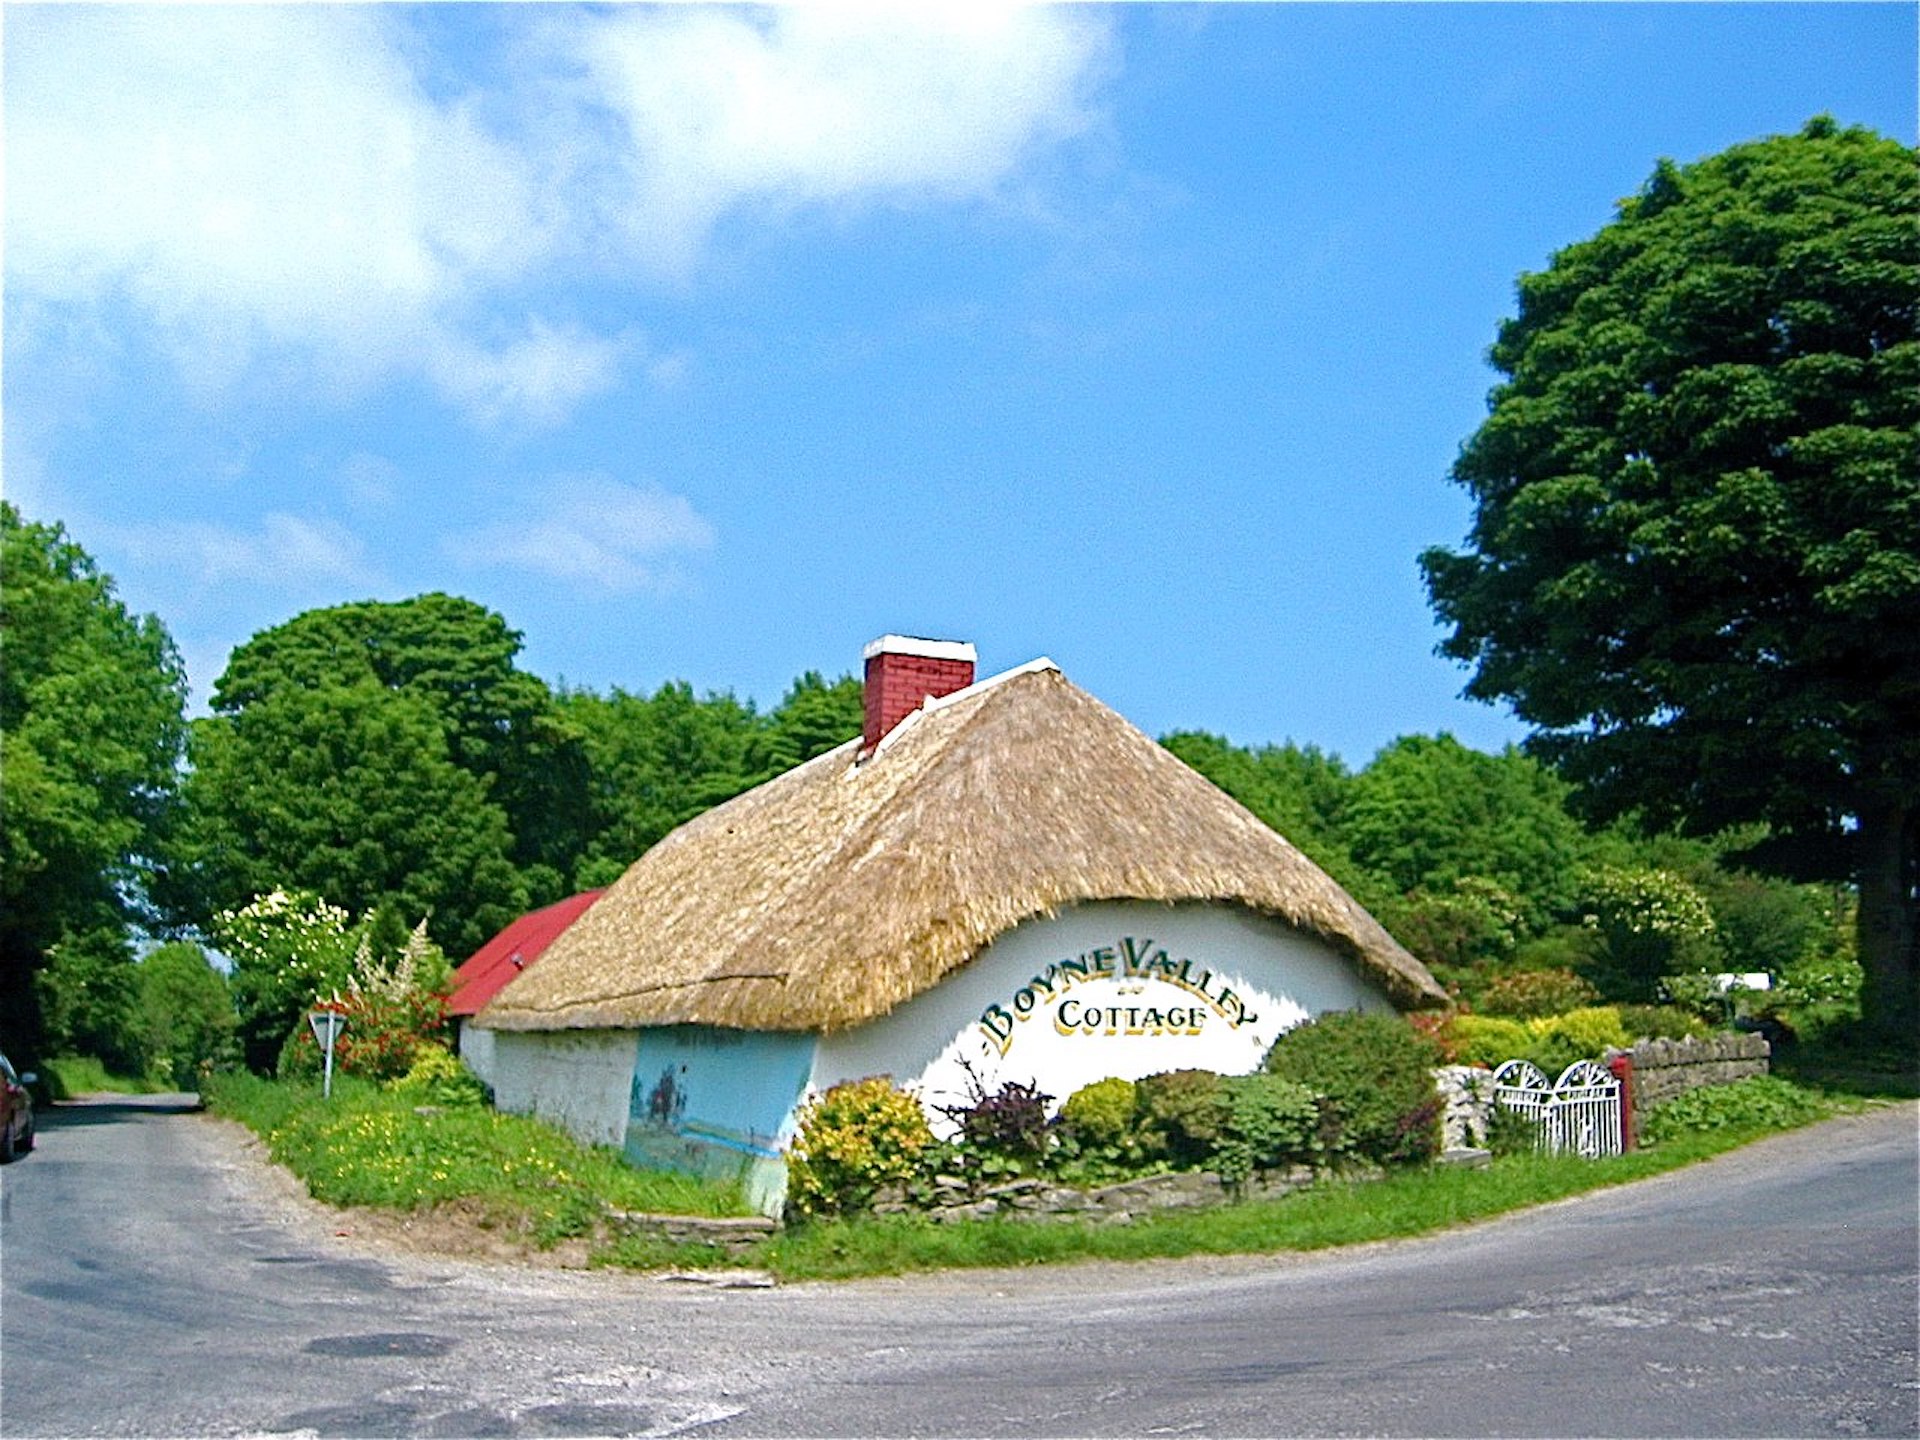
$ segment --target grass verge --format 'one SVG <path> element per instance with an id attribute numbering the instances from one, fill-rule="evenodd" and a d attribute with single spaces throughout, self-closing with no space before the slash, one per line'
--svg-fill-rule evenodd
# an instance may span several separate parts
<path id="1" fill-rule="evenodd" d="M 1430 1166 L 1366 1181 L 1329 1181 L 1274 1201 L 1143 1216 L 1128 1224 L 998 1219 L 939 1224 L 917 1214 L 818 1222 L 792 1228 L 744 1255 L 615 1234 L 603 1220 L 610 1209 L 722 1216 L 745 1213 L 737 1190 L 686 1176 L 634 1169 L 610 1148 L 584 1147 L 542 1122 L 481 1109 L 417 1109 L 407 1100 L 353 1079 L 336 1080 L 332 1101 L 321 1101 L 316 1087 L 226 1074 L 207 1086 L 210 1107 L 247 1124 L 265 1138 L 274 1159 L 287 1166 L 324 1202 L 417 1212 L 446 1206 L 487 1226 L 518 1232 L 538 1247 L 585 1237 L 593 1264 L 635 1269 L 757 1267 L 786 1280 L 829 1280 L 943 1269 L 1296 1251 L 1415 1236 L 1667 1172 L 1862 1104 L 1856 1097 L 1767 1077 L 1717 1089 L 1680 1108 L 1650 1147 L 1600 1161 L 1528 1155 L 1500 1157 L 1483 1170 Z"/>
<path id="2" fill-rule="evenodd" d="M 89 1056 L 63 1056 L 46 1059 L 38 1068 L 50 1098 L 57 1101 L 72 1099 L 82 1094 L 97 1093 L 150 1094 L 173 1088 L 145 1078 L 125 1076 L 111 1073 L 100 1060 Z"/>
<path id="3" fill-rule="evenodd" d="M 636 1169 L 609 1147 L 588 1147 L 543 1122 L 482 1108 L 416 1106 L 411 1100 L 350 1077 L 336 1077 L 331 1098 L 323 1100 L 317 1085 L 265 1080 L 242 1073 L 215 1076 L 205 1090 L 208 1107 L 247 1125 L 263 1138 L 274 1161 L 286 1166 L 324 1203 L 418 1212 L 451 1205 L 489 1227 L 521 1233 L 543 1248 L 566 1238 L 600 1235 L 609 1209 L 723 1217 L 747 1213 L 737 1188 L 678 1174 Z"/>
<path id="4" fill-rule="evenodd" d="M 1502 1157 L 1483 1170 L 1439 1166 L 1393 1173 L 1375 1181 L 1327 1182 L 1276 1200 L 1207 1210 L 1149 1215 L 1122 1227 L 996 1219 L 941 1226 L 916 1216 L 828 1222 L 793 1229 L 770 1243 L 760 1263 L 784 1279 L 838 1279 L 944 1268 L 1025 1265 L 1087 1259 L 1124 1260 L 1297 1251 L 1415 1236 L 1682 1168 L 1780 1131 L 1781 1125 L 1754 1125 L 1682 1135 L 1649 1149 L 1600 1160 L 1525 1155 Z M 1807 1106 L 1795 1124 L 1827 1117 L 1841 1108 L 1825 1101 Z"/>

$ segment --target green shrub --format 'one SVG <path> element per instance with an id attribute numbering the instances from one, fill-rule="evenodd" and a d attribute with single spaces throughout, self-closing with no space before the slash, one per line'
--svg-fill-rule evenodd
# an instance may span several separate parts
<path id="1" fill-rule="evenodd" d="M 1136 1085 L 1130 1080 L 1114 1077 L 1090 1083 L 1070 1094 L 1053 1126 L 1054 1145 L 1048 1163 L 1063 1180 L 1076 1184 L 1100 1184 L 1145 1173 L 1160 1164 L 1149 1160 L 1136 1129 Z"/>
<path id="2" fill-rule="evenodd" d="M 1314 1162 L 1321 1156 L 1321 1107 L 1318 1097 L 1308 1087 L 1271 1074 L 1259 1073 L 1224 1080 L 1227 1114 L 1224 1132 L 1214 1147 L 1213 1166 L 1227 1182 L 1242 1182 L 1255 1172 Z"/>
<path id="3" fill-rule="evenodd" d="M 1477 1009 L 1487 1015 L 1528 1019 L 1553 1015 L 1593 1004 L 1600 997 L 1594 986 L 1568 968 L 1553 968 L 1510 972 L 1493 978 L 1482 988 Z"/>
<path id="4" fill-rule="evenodd" d="M 334 1074 L 348 1074 L 375 1081 L 388 1081 L 404 1076 L 422 1050 L 437 1045 L 446 1025 L 446 994 L 410 988 L 402 992 L 350 991 L 324 1007 L 342 1013 L 348 1022 L 335 1043 Z M 276 1067 L 277 1079 L 314 1079 L 323 1073 L 324 1056 L 304 1012 L 286 1037 Z"/>
<path id="5" fill-rule="evenodd" d="M 1763 1074 L 1727 1084 L 1700 1087 L 1646 1110 L 1639 1128 L 1641 1143 L 1654 1146 L 1687 1134 L 1717 1130 L 1784 1129 L 1823 1117 L 1830 1108 L 1814 1095 L 1783 1079 Z"/>
<path id="6" fill-rule="evenodd" d="M 1535 1039 L 1528 1057 L 1553 1079 L 1570 1065 L 1582 1060 L 1599 1061 L 1608 1049 L 1623 1049 L 1630 1043 L 1617 1008 L 1605 1006 L 1584 1008 L 1527 1022 L 1527 1028 Z"/>
<path id="7" fill-rule="evenodd" d="M 881 1186 L 893 1183 L 909 1184 L 919 1177 L 922 1159 L 936 1145 L 924 1111 L 916 1097 L 895 1087 L 888 1077 L 878 1076 L 836 1085 L 803 1108 L 796 1138 L 788 1153 L 788 1210 L 803 1219 L 843 1214 L 864 1209 Z"/>
<path id="8" fill-rule="evenodd" d="M 1526 1058 L 1534 1048 L 1535 1038 L 1522 1021 L 1502 1017 L 1461 1014 L 1452 1017 L 1443 1028 L 1444 1042 L 1459 1064 L 1496 1068 L 1509 1059 Z"/>
<path id="9" fill-rule="evenodd" d="M 1083 1146 L 1118 1147 L 1125 1145 L 1132 1136 L 1136 1105 L 1136 1086 L 1131 1080 L 1114 1077 L 1093 1082 L 1074 1091 L 1064 1103 L 1059 1119 L 1059 1126 Z"/>
<path id="10" fill-rule="evenodd" d="M 1164 1159 L 1178 1166 L 1196 1167 L 1210 1163 L 1216 1146 L 1226 1132 L 1230 1110 L 1223 1077 L 1211 1071 L 1189 1069 L 1146 1076 L 1136 1083 L 1136 1128 L 1144 1154 L 1150 1159 Z"/>
<path id="11" fill-rule="evenodd" d="M 1623 1005 L 1618 1007 L 1622 1029 L 1634 1041 L 1642 1039 L 1681 1039 L 1712 1034 L 1714 1027 L 1690 1011 L 1676 1006 Z"/>
<path id="12" fill-rule="evenodd" d="M 1415 1163 L 1431 1159 L 1439 1151 L 1441 1103 L 1430 1072 L 1440 1061 L 1439 1047 L 1397 1015 L 1333 1011 L 1280 1034 L 1265 1058 L 1264 1070 L 1307 1087 L 1321 1095 L 1338 1123 L 1338 1146 L 1358 1158 L 1382 1164 Z"/>
<path id="13" fill-rule="evenodd" d="M 476 1107 L 490 1104 L 490 1089 L 448 1049 L 431 1044 L 420 1051 L 406 1074 L 390 1082 L 387 1088 L 413 1103 L 455 1107 Z"/>

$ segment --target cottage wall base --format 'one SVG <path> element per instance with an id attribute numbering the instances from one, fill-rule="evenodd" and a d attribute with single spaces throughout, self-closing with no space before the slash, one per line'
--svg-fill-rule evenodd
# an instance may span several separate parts
<path id="1" fill-rule="evenodd" d="M 533 1115 L 562 1127 L 587 1144 L 620 1146 L 626 1137 L 638 1033 L 632 1029 L 535 1032 L 494 1031 L 491 1078 L 498 1110 Z"/>

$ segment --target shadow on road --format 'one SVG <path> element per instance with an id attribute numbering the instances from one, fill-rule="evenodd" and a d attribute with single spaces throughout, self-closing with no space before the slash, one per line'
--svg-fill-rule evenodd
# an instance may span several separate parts
<path id="1" fill-rule="evenodd" d="M 143 1116 L 189 1114 L 204 1109 L 200 1096 L 192 1091 L 147 1095 L 107 1094 L 88 1095 L 37 1107 L 34 1114 L 36 1128 L 45 1132 L 77 1127 L 120 1123 Z"/>

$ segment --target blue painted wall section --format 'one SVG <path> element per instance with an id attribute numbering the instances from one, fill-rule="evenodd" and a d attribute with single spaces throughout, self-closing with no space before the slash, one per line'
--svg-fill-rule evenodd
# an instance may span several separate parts
<path id="1" fill-rule="evenodd" d="M 777 1214 L 785 1189 L 784 1143 L 791 1138 L 796 1110 L 812 1072 L 816 1040 L 813 1034 L 741 1031 L 689 1025 L 644 1029 L 639 1032 L 624 1153 L 634 1164 L 741 1181 L 752 1204 L 766 1213 Z"/>

